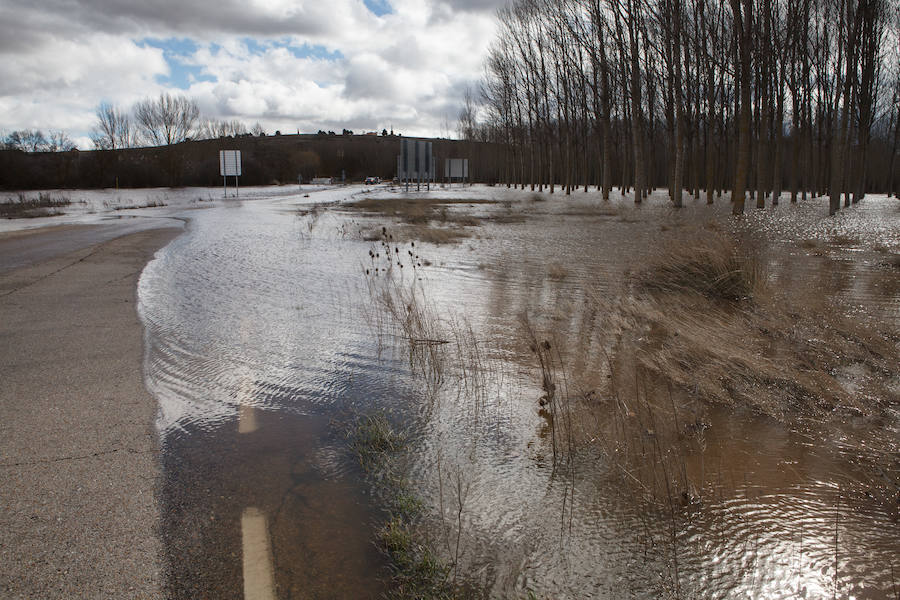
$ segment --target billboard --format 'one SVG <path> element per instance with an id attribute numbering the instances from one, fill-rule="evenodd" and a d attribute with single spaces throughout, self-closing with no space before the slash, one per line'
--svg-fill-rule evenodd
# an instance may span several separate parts
<path id="1" fill-rule="evenodd" d="M 468 159 L 456 158 L 445 159 L 445 178 L 453 178 L 468 179 Z"/>
<path id="2" fill-rule="evenodd" d="M 432 153 L 433 143 L 428 141 L 409 139 L 401 139 L 401 151 L 398 161 L 398 177 L 402 180 L 431 180 L 432 174 L 433 157 Z"/>
<path id="3" fill-rule="evenodd" d="M 222 150 L 219 152 L 220 170 L 220 175 L 224 177 L 231 176 L 241 176 L 241 150 Z"/>

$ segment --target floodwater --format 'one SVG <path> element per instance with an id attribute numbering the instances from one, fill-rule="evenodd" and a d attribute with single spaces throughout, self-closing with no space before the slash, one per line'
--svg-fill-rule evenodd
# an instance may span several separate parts
<path id="1" fill-rule="evenodd" d="M 146 328 L 146 378 L 160 405 L 158 424 L 163 450 L 163 534 L 167 550 L 169 596 L 238 598 L 268 584 L 279 598 L 375 598 L 386 589 L 387 564 L 372 541 L 385 516 L 383 500 L 350 449 L 353 423 L 361 415 L 383 412 L 407 437 L 405 476 L 426 507 L 424 519 L 437 552 L 493 597 L 611 598 L 634 597 L 893 598 L 900 583 L 900 532 L 897 495 L 897 397 L 891 398 L 895 419 L 881 426 L 895 446 L 871 449 L 884 468 L 880 480 L 854 458 L 861 448 L 841 445 L 841 431 L 786 426 L 768 417 L 725 407 L 708 409 L 702 450 L 687 454 L 684 465 L 700 481 L 702 500 L 669 504 L 644 500 L 592 438 L 574 450 L 564 469 L 554 464 L 547 420 L 538 413 L 540 371 L 523 348 L 519 318 L 525 312 L 563 339 L 604 317 L 584 311 L 592 297 L 613 301 L 625 291 L 624 278 L 661 244 L 690 236 L 691 226 L 712 221 L 759 249 L 769 268 L 769 279 L 789 298 L 824 293 L 842 313 L 900 328 L 900 284 L 895 259 L 900 250 L 900 210 L 896 201 L 873 197 L 833 218 L 825 218 L 825 200 L 783 205 L 733 220 L 723 200 L 711 208 L 697 201 L 677 212 L 655 195 L 639 208 L 619 198 L 605 205 L 595 194 L 547 195 L 536 201 L 530 192 L 479 187 L 430 193 L 456 201 L 447 210 L 483 217 L 458 244 L 394 244 L 420 256 L 422 266 L 404 273 L 401 285 L 415 286 L 440 319 L 472 334 L 480 375 L 459 372 L 466 356 L 450 357 L 442 381 L 428 381 L 410 367 L 406 340 L 385 334 L 371 304 L 371 232 L 399 227 L 389 218 L 350 210 L 339 203 L 364 190 L 226 201 L 187 215 L 187 229 L 146 267 L 139 285 L 140 313 Z M 589 345 L 579 350 L 582 371 L 603 359 L 602 350 Z M 247 524 L 261 520 L 268 535 L 254 535 Z M 384 189 L 375 193 L 392 199 L 398 194 Z M 852 387 L 854 370 L 842 374 Z"/>

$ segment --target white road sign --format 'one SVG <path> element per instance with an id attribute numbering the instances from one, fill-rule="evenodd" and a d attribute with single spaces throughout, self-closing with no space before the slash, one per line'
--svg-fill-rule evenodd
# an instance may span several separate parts
<path id="1" fill-rule="evenodd" d="M 219 154 L 220 162 L 220 173 L 222 177 L 231 176 L 241 176 L 241 151 L 237 150 L 221 150 Z"/>

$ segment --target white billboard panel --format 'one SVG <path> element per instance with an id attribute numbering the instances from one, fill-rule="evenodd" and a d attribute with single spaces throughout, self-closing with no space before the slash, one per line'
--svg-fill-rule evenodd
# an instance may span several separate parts
<path id="1" fill-rule="evenodd" d="M 445 159 L 445 177 L 454 178 L 468 178 L 468 159 L 453 158 Z"/>
<path id="2" fill-rule="evenodd" d="M 418 179 L 427 180 L 431 179 L 433 167 L 433 143 L 427 141 L 411 139 L 401 139 L 401 152 L 398 158 L 398 179 L 416 180 Z"/>
<path id="3" fill-rule="evenodd" d="M 221 150 L 219 154 L 220 164 L 220 175 L 224 177 L 231 176 L 241 176 L 241 151 L 237 150 Z"/>

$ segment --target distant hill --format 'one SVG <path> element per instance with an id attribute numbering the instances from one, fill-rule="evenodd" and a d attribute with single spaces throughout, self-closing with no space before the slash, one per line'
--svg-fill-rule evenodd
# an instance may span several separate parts
<path id="1" fill-rule="evenodd" d="M 0 150 L 0 189 L 104 188 L 117 187 L 210 186 L 220 185 L 218 150 L 236 149 L 242 152 L 242 185 L 260 185 L 278 183 L 296 183 L 299 175 L 307 182 L 313 177 L 334 177 L 339 181 L 344 170 L 348 181 L 361 181 L 369 175 L 389 179 L 396 175 L 396 158 L 400 151 L 400 136 L 302 134 L 298 135 L 249 136 L 185 142 L 171 146 L 50 153 L 27 153 L 15 150 Z M 438 180 L 442 179 L 444 158 L 469 158 L 471 180 L 489 183 L 499 181 L 501 174 L 500 147 L 490 143 L 440 139 L 432 139 Z"/>

